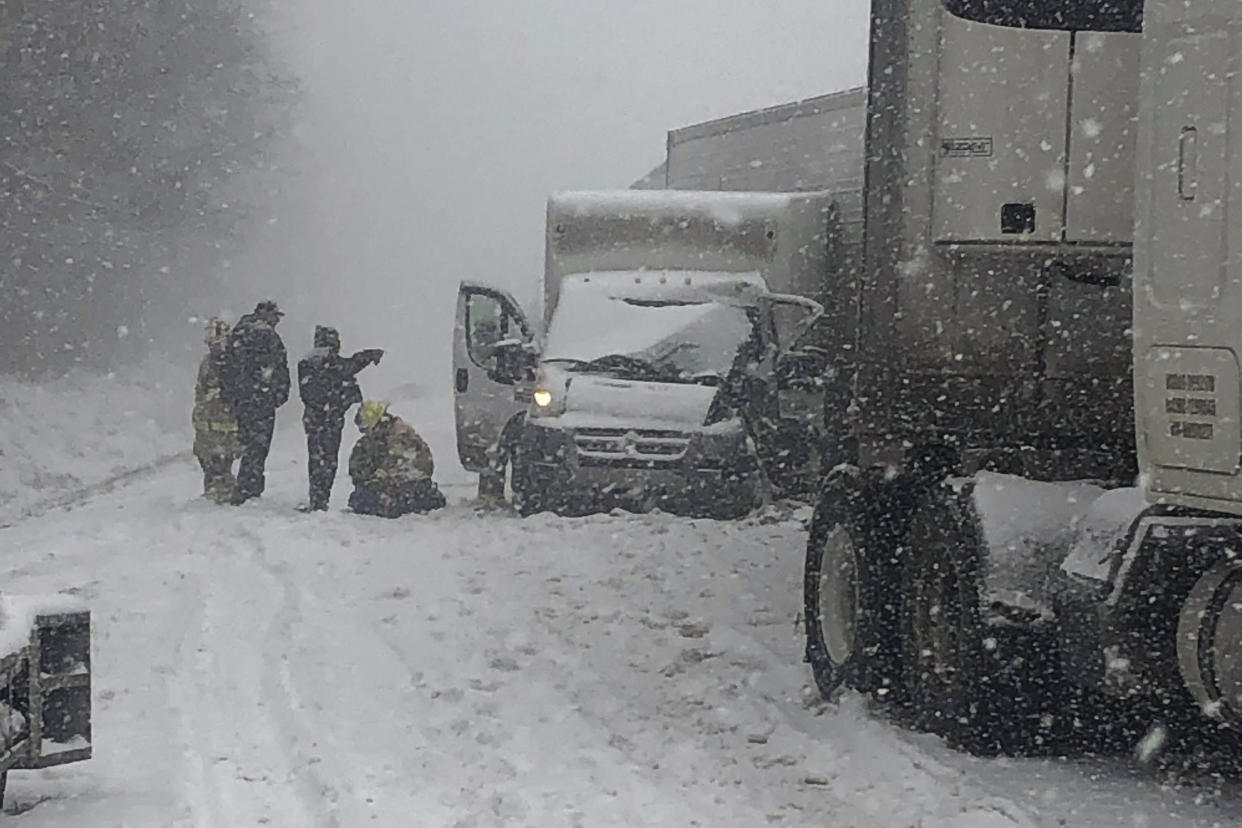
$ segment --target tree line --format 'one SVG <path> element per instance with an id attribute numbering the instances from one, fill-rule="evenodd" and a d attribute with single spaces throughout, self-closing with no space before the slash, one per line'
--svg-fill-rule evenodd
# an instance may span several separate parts
<path id="1" fill-rule="evenodd" d="M 296 97 L 296 86 L 280 71 L 261 24 L 259 0 L 0 0 L 0 321 L 0 373 L 34 375 L 81 365 L 100 367 L 142 354 L 173 325 L 182 326 L 197 297 L 214 295 L 217 269 L 259 217 L 267 184 L 277 172 L 274 160 Z"/>

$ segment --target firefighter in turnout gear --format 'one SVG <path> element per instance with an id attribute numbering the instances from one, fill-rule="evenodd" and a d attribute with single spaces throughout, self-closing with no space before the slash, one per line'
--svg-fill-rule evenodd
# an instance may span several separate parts
<path id="1" fill-rule="evenodd" d="M 298 363 L 299 394 L 304 405 L 303 422 L 307 438 L 309 487 L 309 511 L 327 511 L 332 486 L 337 472 L 338 457 L 345 416 L 350 407 L 363 401 L 356 375 L 369 365 L 378 364 L 383 356 L 382 349 L 363 350 L 348 357 L 340 356 L 340 337 L 336 329 L 325 326 L 315 326 L 312 352 Z"/>
<path id="2" fill-rule="evenodd" d="M 226 349 L 230 326 L 224 319 L 212 318 L 207 325 L 205 340 L 209 351 L 203 358 L 198 371 L 192 420 L 195 431 L 193 452 L 201 465 L 204 477 L 204 494 L 219 503 L 229 503 L 234 495 L 235 481 L 231 467 L 239 453 L 238 423 L 230 407 L 222 395 L 220 370 Z"/>
<path id="3" fill-rule="evenodd" d="M 371 400 L 362 403 L 354 419 L 362 434 L 350 456 L 349 473 L 355 488 L 350 497 L 350 508 L 357 513 L 393 518 L 412 512 L 426 512 L 445 506 L 445 498 L 432 479 L 434 464 L 430 448 L 417 432 L 404 421 L 388 412 L 386 403 Z"/>
<path id="4" fill-rule="evenodd" d="M 274 430 L 276 409 L 288 401 L 290 389 L 290 380 L 285 347 L 275 328 L 283 314 L 273 301 L 264 301 L 257 304 L 253 313 L 243 316 L 230 333 L 223 377 L 224 395 L 238 420 L 241 452 L 234 503 L 240 503 L 263 494 L 265 486 L 265 466 Z"/>

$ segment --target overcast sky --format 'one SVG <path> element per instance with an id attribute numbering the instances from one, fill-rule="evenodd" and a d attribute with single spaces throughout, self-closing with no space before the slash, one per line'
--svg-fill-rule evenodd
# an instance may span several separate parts
<path id="1" fill-rule="evenodd" d="M 525 302 L 535 295 L 543 257 L 543 213 L 546 196 L 557 189 L 623 188 L 661 162 L 667 129 L 733 113 L 860 85 L 865 76 L 867 2 L 860 0 L 382 0 L 293 0 L 275 23 L 286 58 L 304 83 L 305 104 L 291 161 L 297 167 L 286 200 L 243 267 L 282 272 L 300 286 L 280 296 L 291 310 L 284 335 L 297 354 L 314 321 L 340 322 L 346 346 L 386 345 L 394 358 L 384 368 L 423 383 L 448 381 L 447 354 L 457 282 L 466 278 L 506 285 Z"/>

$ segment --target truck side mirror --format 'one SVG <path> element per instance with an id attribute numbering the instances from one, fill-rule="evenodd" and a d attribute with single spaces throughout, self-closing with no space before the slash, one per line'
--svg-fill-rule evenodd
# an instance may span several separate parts
<path id="1" fill-rule="evenodd" d="M 525 381 L 533 381 L 538 355 L 524 343 L 516 338 L 495 343 L 491 364 L 488 370 L 489 377 L 499 383 L 513 385 Z"/>
<path id="2" fill-rule="evenodd" d="M 779 390 L 815 391 L 822 387 L 825 374 L 828 368 L 829 356 L 822 348 L 807 347 L 781 354 L 776 363 L 776 379 Z"/>

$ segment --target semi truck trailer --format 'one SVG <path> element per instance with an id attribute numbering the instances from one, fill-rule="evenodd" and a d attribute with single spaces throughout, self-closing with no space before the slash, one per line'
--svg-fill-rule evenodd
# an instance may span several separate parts
<path id="1" fill-rule="evenodd" d="M 853 341 L 829 357 L 834 377 L 845 377 L 846 399 L 829 398 L 829 451 L 805 557 L 806 656 L 820 689 L 828 696 L 847 683 L 899 703 L 922 723 L 983 750 L 1020 731 L 1014 721 L 1046 722 L 1048 705 L 1021 706 L 1032 684 L 1056 684 L 1064 666 L 1082 666 L 1083 652 L 1061 648 L 1081 624 L 1055 614 L 1082 612 L 1057 576 L 1072 546 L 1091 559 L 1072 529 L 1092 523 L 1097 540 L 1125 525 L 1138 507 L 1132 346 L 1133 215 L 1141 14 L 1139 2 L 1029 0 L 873 0 L 867 87 L 671 131 L 664 171 L 668 187 L 800 189 L 834 178 L 846 266 L 824 277 L 849 314 Z"/>
<path id="2" fill-rule="evenodd" d="M 869 85 L 855 91 L 670 132 L 666 185 L 795 190 L 850 152 L 842 126 L 858 123 L 859 192 L 856 269 L 839 272 L 833 294 L 853 302 L 855 346 L 834 364 L 850 387 L 839 445 L 848 450 L 824 477 L 805 556 L 806 657 L 824 695 L 847 684 L 892 701 L 921 725 L 977 750 L 1022 749 L 1073 722 L 1083 709 L 1065 699 L 1115 699 L 1153 718 L 1236 726 L 1242 706 L 1238 573 L 1240 474 L 1238 327 L 1228 207 L 1237 162 L 1228 128 L 1235 100 L 1237 4 L 1124 0 L 873 0 Z M 822 126 L 836 101 L 835 133 Z"/>
<path id="3" fill-rule="evenodd" d="M 498 491 L 504 486 L 520 511 L 578 512 L 619 507 L 734 516 L 753 509 L 769 485 L 798 489 L 814 479 L 822 428 L 825 354 L 842 349 L 852 336 L 836 302 L 825 314 L 825 274 L 835 271 L 840 247 L 832 230 L 838 221 L 829 194 L 699 193 L 629 190 L 557 194 L 548 203 L 542 323 L 538 328 L 506 292 L 484 285 L 463 283 L 459 295 L 454 352 L 458 446 L 460 461 Z M 784 396 L 784 416 L 776 407 Z"/>
<path id="4" fill-rule="evenodd" d="M 1020 748 L 1076 722 L 1060 691 L 1120 701 L 1152 718 L 1229 730 L 1242 723 L 1242 521 L 1242 393 L 1239 389 L 1240 301 L 1229 207 L 1242 166 L 1231 131 L 1242 11 L 1230 2 L 873 0 L 865 146 L 864 217 L 850 429 L 857 454 L 825 476 L 805 559 L 806 656 L 825 695 L 845 683 L 895 701 L 923 725 L 980 752 Z"/>

